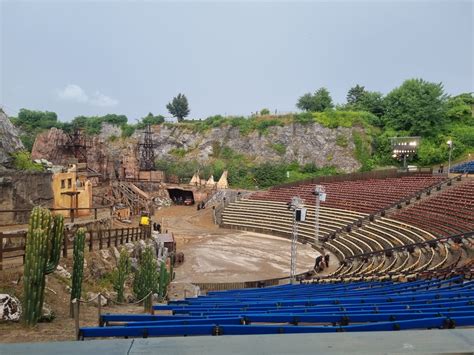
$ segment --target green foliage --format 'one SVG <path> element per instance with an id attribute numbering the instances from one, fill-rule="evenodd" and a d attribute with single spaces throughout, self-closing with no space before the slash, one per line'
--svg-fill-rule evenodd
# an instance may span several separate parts
<path id="1" fill-rule="evenodd" d="M 188 116 L 190 112 L 188 102 L 186 96 L 183 94 L 179 93 L 171 102 L 167 104 L 166 108 L 167 108 L 170 114 L 177 118 L 178 122 L 179 122 L 183 121 L 184 117 Z"/>
<path id="2" fill-rule="evenodd" d="M 260 111 L 260 115 L 265 116 L 263 115 L 268 115 L 270 114 L 270 110 L 266 108 L 264 108 Z"/>
<path id="3" fill-rule="evenodd" d="M 121 127 L 122 131 L 122 138 L 126 138 L 132 136 L 135 131 L 136 127 L 136 126 L 125 124 Z"/>
<path id="4" fill-rule="evenodd" d="M 284 124 L 281 120 L 275 119 L 271 119 L 269 120 L 265 120 L 257 121 L 256 124 L 256 128 L 261 134 L 265 134 L 268 132 L 268 128 L 270 127 L 277 126 L 284 126 Z"/>
<path id="5" fill-rule="evenodd" d="M 131 265 L 129 255 L 126 249 L 122 248 L 118 262 L 117 267 L 113 272 L 112 275 L 113 288 L 117 293 L 117 302 L 124 302 L 125 282 L 130 272 Z"/>
<path id="6" fill-rule="evenodd" d="M 164 121 L 164 116 L 161 115 L 155 116 L 150 112 L 147 116 L 143 117 L 140 121 L 136 126 L 136 128 L 141 129 L 147 128 L 146 127 L 146 126 L 151 125 L 151 126 L 155 125 L 159 125 L 163 123 Z"/>
<path id="7" fill-rule="evenodd" d="M 286 151 L 286 146 L 284 144 L 280 143 L 274 143 L 270 145 L 270 146 L 277 154 L 281 156 L 285 155 Z"/>
<path id="8" fill-rule="evenodd" d="M 338 134 L 336 137 L 336 145 L 342 147 L 347 147 L 348 145 L 348 138 L 346 136 L 342 134 Z"/>
<path id="9" fill-rule="evenodd" d="M 62 128 L 66 125 L 58 120 L 56 113 L 47 111 L 40 111 L 30 110 L 22 108 L 20 110 L 17 118 L 11 118 L 12 123 L 22 131 L 20 138 L 25 147 L 29 151 L 31 151 L 36 135 L 43 131 L 54 127 L 57 128 Z"/>
<path id="10" fill-rule="evenodd" d="M 264 163 L 258 166 L 257 166 L 252 169 L 254 180 L 258 186 L 262 188 L 266 188 L 271 186 L 285 182 L 287 168 L 286 164 L 270 163 Z"/>
<path id="11" fill-rule="evenodd" d="M 380 119 L 385 113 L 385 105 L 384 98 L 382 94 L 378 92 L 370 92 L 365 90 L 364 86 L 357 85 L 349 90 L 347 96 L 347 104 L 344 108 L 345 110 L 360 111 L 364 111 L 369 112 L 375 115 L 379 120 L 370 123 L 380 126 L 384 123 Z"/>
<path id="12" fill-rule="evenodd" d="M 40 164 L 34 163 L 31 158 L 31 154 L 27 151 L 19 151 L 12 154 L 13 162 L 13 167 L 18 170 L 31 171 L 44 171 L 44 167 Z"/>
<path id="13" fill-rule="evenodd" d="M 331 128 L 335 128 L 342 127 L 349 128 L 357 126 L 362 127 L 368 127 L 369 123 L 368 122 L 374 118 L 373 114 L 367 112 L 363 112 L 345 111 L 332 110 L 332 111 L 313 113 L 314 119 L 319 123 L 326 127 Z"/>
<path id="14" fill-rule="evenodd" d="M 153 249 L 147 246 L 143 252 L 140 258 L 138 268 L 134 275 L 133 287 L 133 291 L 135 295 L 138 299 L 142 299 L 151 292 L 155 293 L 159 293 L 159 278 L 158 267 L 156 259 L 155 260 Z M 148 304 L 148 299 L 144 301 Z M 147 308 L 152 307 L 149 304 Z"/>
<path id="15" fill-rule="evenodd" d="M 83 130 L 88 135 L 95 135 L 100 133 L 102 128 L 102 123 L 108 123 L 112 125 L 116 125 L 122 128 L 129 129 L 127 126 L 128 118 L 124 115 L 109 114 L 102 116 L 78 116 L 73 119 L 71 123 L 71 130 Z"/>
<path id="16" fill-rule="evenodd" d="M 293 117 L 293 122 L 303 124 L 307 124 L 312 123 L 315 121 L 313 116 L 310 112 L 307 112 L 303 113 L 295 114 Z"/>
<path id="17" fill-rule="evenodd" d="M 187 153 L 186 149 L 182 148 L 174 148 L 169 151 L 170 154 L 180 158 L 183 158 L 186 154 Z"/>
<path id="18" fill-rule="evenodd" d="M 385 100 L 386 104 L 386 111 L 385 118 L 387 123 L 396 130 L 405 130 L 411 135 L 435 136 L 439 132 L 441 127 L 445 124 L 446 118 L 446 97 L 442 83 L 433 83 L 427 82 L 421 79 L 411 79 L 405 81 L 401 86 L 391 91 L 387 96 Z"/>
<path id="19" fill-rule="evenodd" d="M 307 93 L 300 97 L 296 105 L 296 107 L 302 110 L 309 112 L 322 112 L 326 110 L 334 107 L 329 91 L 324 87 L 319 89 L 313 94 Z"/>
<path id="20" fill-rule="evenodd" d="M 350 105 L 355 105 L 360 102 L 363 96 L 365 95 L 366 91 L 364 86 L 361 86 L 357 84 L 355 87 L 350 88 L 346 97 L 347 103 Z"/>
<path id="21" fill-rule="evenodd" d="M 352 134 L 355 147 L 355 155 L 356 157 L 362 165 L 360 171 L 370 171 L 373 167 L 373 161 L 371 158 L 371 148 L 370 143 L 367 137 L 357 131 L 353 131 Z"/>
<path id="22" fill-rule="evenodd" d="M 41 207 L 35 207 L 31 213 L 26 243 L 24 273 L 23 278 L 24 300 L 23 304 L 24 308 L 24 314 L 23 316 L 25 324 L 29 326 L 34 326 L 41 317 L 44 299 L 45 280 L 45 276 L 53 272 L 56 268 L 59 262 L 61 246 L 64 235 L 64 221 L 62 216 L 56 216 L 53 218 L 49 210 Z"/>

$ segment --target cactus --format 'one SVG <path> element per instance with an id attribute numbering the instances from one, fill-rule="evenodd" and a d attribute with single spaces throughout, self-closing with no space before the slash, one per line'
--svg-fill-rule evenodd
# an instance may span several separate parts
<path id="1" fill-rule="evenodd" d="M 130 271 L 130 259 L 127 251 L 124 247 L 120 253 L 120 255 L 118 263 L 117 268 L 113 273 L 113 287 L 117 294 L 117 302 L 124 302 L 124 298 L 125 282 Z"/>
<path id="2" fill-rule="evenodd" d="M 151 248 L 147 247 L 142 254 L 139 265 L 139 267 L 135 274 L 133 285 L 133 290 L 137 298 L 140 299 L 144 298 L 150 292 L 154 293 L 158 292 L 159 284 L 159 279 L 158 266 L 156 261 L 154 257 L 154 253 Z M 148 298 L 145 301 L 145 308 L 149 309 L 152 307 Z"/>
<path id="3" fill-rule="evenodd" d="M 23 283 L 24 287 L 24 320 L 27 325 L 31 326 L 35 325 L 41 316 L 43 307 L 45 283 L 45 275 L 54 271 L 59 263 L 60 250 L 64 233 L 64 224 L 62 216 L 55 216 L 53 219 L 49 210 L 41 207 L 35 207 L 32 211 L 30 217 L 30 222 L 27 234 Z"/>
<path id="4" fill-rule="evenodd" d="M 71 300 L 80 299 L 81 295 L 82 282 L 83 276 L 84 257 L 85 237 L 85 228 L 79 228 L 74 239 L 73 248 L 73 268 L 72 281 Z M 71 302 L 70 312 L 71 318 L 73 315 L 73 311 L 72 302 Z"/>
<path id="5" fill-rule="evenodd" d="M 170 278 L 169 274 L 166 269 L 166 263 L 162 260 L 160 267 L 159 291 L 159 300 L 161 301 L 164 299 L 169 281 Z"/>

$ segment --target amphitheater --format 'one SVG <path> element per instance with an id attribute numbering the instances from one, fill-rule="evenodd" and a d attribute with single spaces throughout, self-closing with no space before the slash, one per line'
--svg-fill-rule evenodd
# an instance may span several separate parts
<path id="1" fill-rule="evenodd" d="M 271 262 L 272 240 L 286 240 L 284 245 L 274 247 L 275 251 L 289 247 L 295 222 L 288 204 L 295 195 L 304 201 L 307 212 L 305 221 L 298 223 L 297 234 L 301 259 L 296 282 L 290 283 L 287 276 L 256 280 L 251 269 L 243 273 L 249 282 L 233 282 L 217 275 L 212 284 L 201 284 L 206 293 L 198 297 L 187 298 L 154 305 L 152 314 L 102 314 L 99 327 L 80 327 L 77 339 L 84 340 L 113 337 L 126 339 L 101 342 L 84 341 L 79 349 L 105 349 L 112 354 L 114 349 L 131 349 L 137 353 L 155 350 L 200 353 L 290 353 L 296 349 L 301 352 L 345 353 L 363 343 L 363 353 L 402 352 L 428 353 L 459 352 L 471 353 L 474 348 L 474 283 L 472 279 L 474 267 L 474 176 L 467 174 L 435 175 L 430 172 L 391 172 L 363 173 L 317 179 L 310 181 L 279 186 L 263 191 L 237 194 L 235 198 L 219 201 L 215 207 L 218 233 L 222 237 L 213 252 L 223 251 L 232 260 L 232 245 L 247 244 L 241 237 L 261 238 L 261 243 L 269 246 L 267 262 Z M 313 269 L 314 256 L 330 254 L 333 267 L 318 272 Z M 316 237 L 316 197 L 314 192 L 317 185 L 324 186 L 327 198 L 321 201 L 317 220 L 319 232 Z M 127 338 L 146 338 L 150 337 L 171 337 L 158 340 L 135 341 Z M 196 269 L 196 275 L 182 274 L 198 284 L 200 275 Z M 235 258 L 242 264 L 242 256 L 235 252 Z M 275 269 L 284 274 L 284 269 L 281 265 Z M 238 334 L 243 337 L 225 337 Z"/>

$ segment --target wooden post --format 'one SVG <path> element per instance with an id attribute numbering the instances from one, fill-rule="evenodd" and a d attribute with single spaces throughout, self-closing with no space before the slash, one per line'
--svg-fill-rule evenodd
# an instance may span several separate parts
<path id="1" fill-rule="evenodd" d="M 113 231 L 115 232 L 114 239 L 115 247 L 118 247 L 118 230 L 116 229 Z M 113 230 L 109 230 L 109 233 L 113 232 L 111 231 Z M 123 234 L 123 231 L 122 232 Z"/>
<path id="2" fill-rule="evenodd" d="M 93 250 L 93 232 L 89 232 L 89 252 L 92 252 Z"/>
<path id="3" fill-rule="evenodd" d="M 99 241 L 99 249 L 100 251 L 103 247 L 102 236 L 101 230 L 100 229 L 97 233 Z"/>
<path id="4" fill-rule="evenodd" d="M 72 207 L 70 210 L 70 218 L 72 224 L 74 221 L 74 210 Z"/>
<path id="5" fill-rule="evenodd" d="M 129 240 L 129 236 L 127 233 L 126 238 L 126 243 L 128 243 L 130 239 Z M 132 240 L 133 242 L 133 239 Z"/>
<path id="6" fill-rule="evenodd" d="M 150 314 L 154 315 L 152 314 L 154 314 L 153 303 L 153 293 L 150 293 L 149 298 L 149 304 L 150 308 L 149 310 Z"/>
<path id="7" fill-rule="evenodd" d="M 68 247 L 68 235 L 65 233 L 63 240 L 63 257 L 66 258 L 67 258 L 68 250 L 67 251 Z"/>
<path id="8" fill-rule="evenodd" d="M 101 308 L 102 308 L 101 304 L 101 300 L 102 296 L 100 292 L 99 291 L 98 298 L 98 323 L 100 327 L 101 325 Z"/>
<path id="9" fill-rule="evenodd" d="M 111 246 L 111 235 L 110 230 L 107 231 L 108 236 L 107 245 L 109 249 Z"/>
<path id="10" fill-rule="evenodd" d="M 97 208 L 94 208 L 94 219 L 97 220 L 98 218 L 98 213 Z"/>
<path id="11" fill-rule="evenodd" d="M 3 235 L 4 234 L 0 233 L 0 271 L 3 270 Z"/>

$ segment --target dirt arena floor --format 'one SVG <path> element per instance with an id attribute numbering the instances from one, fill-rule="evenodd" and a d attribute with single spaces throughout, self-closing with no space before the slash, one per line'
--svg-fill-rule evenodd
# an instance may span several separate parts
<path id="1" fill-rule="evenodd" d="M 174 206 L 158 211 L 155 215 L 155 219 L 164 224 L 164 229 L 173 233 L 177 242 L 177 250 L 184 253 L 185 262 L 176 268 L 176 277 L 175 282 L 232 282 L 251 281 L 282 277 L 288 276 L 290 265 L 290 241 L 286 239 L 257 233 L 219 228 L 212 222 L 212 209 L 197 211 L 193 206 Z M 313 267 L 315 258 L 319 254 L 308 245 L 298 245 L 297 272 L 305 272 Z"/>

